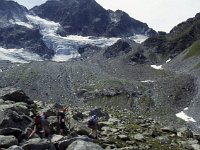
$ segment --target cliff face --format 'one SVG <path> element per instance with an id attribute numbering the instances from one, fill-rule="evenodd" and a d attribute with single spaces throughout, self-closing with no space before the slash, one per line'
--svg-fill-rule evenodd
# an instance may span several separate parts
<path id="1" fill-rule="evenodd" d="M 141 22 L 130 17 L 129 15 L 122 11 L 118 11 L 114 12 L 106 10 L 101 6 L 94 0 L 62 0 L 60 1 L 48 1 L 44 4 L 40 6 L 34 7 L 31 11 L 41 17 L 49 19 L 60 23 L 63 27 L 66 34 L 77 34 L 81 35 L 100 36 L 130 36 L 136 34 L 146 34 L 148 35 L 155 34 L 155 32 L 147 26 L 147 24 Z"/>
<path id="2" fill-rule="evenodd" d="M 8 21 L 17 21 L 21 20 L 22 21 L 26 21 L 26 17 L 25 16 L 28 12 L 28 10 L 23 6 L 22 6 L 15 2 L 11 1 L 9 1 L 1 0 L 0 5 L 0 27 L 5 26 L 10 22 Z"/>

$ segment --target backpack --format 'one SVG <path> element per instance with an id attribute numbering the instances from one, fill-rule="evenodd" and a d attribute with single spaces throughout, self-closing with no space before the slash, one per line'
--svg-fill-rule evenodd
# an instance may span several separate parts
<path id="1" fill-rule="evenodd" d="M 36 126 L 37 124 L 37 126 L 41 124 L 41 117 L 42 116 L 38 115 L 36 116 L 34 122 Z"/>
<path id="2" fill-rule="evenodd" d="M 92 119 L 91 118 L 88 122 L 88 127 L 94 126 L 95 124 L 94 120 Z"/>

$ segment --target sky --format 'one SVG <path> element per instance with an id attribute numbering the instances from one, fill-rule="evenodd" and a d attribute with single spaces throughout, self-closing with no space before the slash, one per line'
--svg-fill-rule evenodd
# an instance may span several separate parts
<path id="1" fill-rule="evenodd" d="M 162 31 L 169 32 L 173 27 L 189 18 L 194 17 L 196 13 L 200 12 L 200 0 L 95 0 L 106 9 L 116 10 L 118 9 L 122 10 L 126 12 L 132 17 L 143 22 L 147 23 L 150 28 L 152 28 L 157 31 Z M 31 8 L 36 5 L 39 5 L 45 2 L 47 0 L 13 0 L 29 8 Z"/>

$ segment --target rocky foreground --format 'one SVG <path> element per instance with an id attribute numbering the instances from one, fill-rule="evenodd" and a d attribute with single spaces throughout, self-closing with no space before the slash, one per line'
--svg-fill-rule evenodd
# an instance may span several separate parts
<path id="1" fill-rule="evenodd" d="M 0 149 L 2 150 L 6 149 L 11 150 L 73 150 L 95 150 L 110 149 L 133 150 L 154 150 L 158 149 L 166 150 L 170 149 L 177 150 L 187 149 L 192 150 L 200 150 L 200 135 L 196 135 L 189 129 L 185 127 L 177 129 L 170 127 L 163 126 L 158 122 L 150 118 L 145 118 L 141 116 L 136 116 L 131 112 L 127 110 L 118 110 L 110 108 L 95 108 L 90 106 L 76 107 L 70 107 L 68 114 L 69 123 L 68 126 L 68 130 L 64 136 L 58 134 L 56 113 L 61 105 L 57 104 L 46 104 L 36 101 L 32 101 L 22 90 L 11 88 L 0 89 Z M 41 139 L 36 135 L 29 139 L 28 138 L 30 133 L 29 128 L 32 128 L 33 119 L 37 112 L 45 112 L 47 116 L 47 124 L 46 131 L 50 134 L 45 138 Z M 90 130 L 87 126 L 87 119 L 94 114 L 98 116 L 99 120 L 99 128 L 98 132 L 99 134 L 98 139 L 94 139 L 90 134 Z"/>

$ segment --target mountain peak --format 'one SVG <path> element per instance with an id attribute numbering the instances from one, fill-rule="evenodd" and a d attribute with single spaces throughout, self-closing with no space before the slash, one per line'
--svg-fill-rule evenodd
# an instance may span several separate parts
<path id="1" fill-rule="evenodd" d="M 146 23 L 143 23 L 130 17 L 128 14 L 120 10 L 118 10 L 115 12 L 108 10 L 106 10 L 94 0 L 60 0 L 58 1 L 48 1 L 44 4 L 40 6 L 34 7 L 31 11 L 42 18 L 45 18 L 53 21 L 58 22 L 62 25 L 65 32 L 65 34 L 75 34 L 87 36 L 131 36 L 137 34 L 145 34 L 149 29 Z"/>
<path id="2" fill-rule="evenodd" d="M 0 2 L 0 23 L 1 21 L 4 25 L 5 24 L 11 20 L 15 21 L 19 20 L 24 21 L 26 20 L 26 17 L 25 16 L 28 12 L 27 8 L 23 7 L 25 6 L 19 5 L 17 2 L 4 0 Z M 2 24 L 1 25 L 2 27 Z"/>

